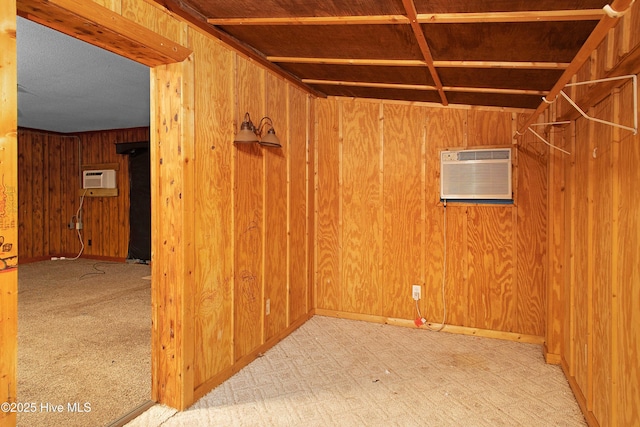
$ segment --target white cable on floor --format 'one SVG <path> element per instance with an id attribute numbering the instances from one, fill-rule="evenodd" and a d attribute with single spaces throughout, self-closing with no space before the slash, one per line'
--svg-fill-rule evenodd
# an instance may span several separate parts
<path id="1" fill-rule="evenodd" d="M 446 211 L 446 200 L 444 200 L 443 205 L 443 239 L 444 243 L 443 264 L 442 287 L 443 318 L 442 322 L 439 328 L 433 328 L 427 323 L 423 323 L 429 330 L 437 332 L 441 331 L 445 327 L 447 314 L 446 306 L 445 291 L 446 275 L 447 253 L 447 237 L 446 230 L 447 226 Z M 416 299 L 416 309 L 418 313 L 419 318 L 425 322 L 420 313 L 418 302 Z"/>
<path id="2" fill-rule="evenodd" d="M 82 224 L 82 208 L 87 189 L 85 189 L 81 197 L 80 202 L 78 209 L 76 213 L 76 230 L 81 244 L 81 248 L 79 252 L 76 257 L 72 258 L 67 258 L 67 260 L 76 260 L 80 257 L 84 250 L 85 246 L 83 241 L 81 232 L 81 228 L 78 228 L 77 224 Z"/>

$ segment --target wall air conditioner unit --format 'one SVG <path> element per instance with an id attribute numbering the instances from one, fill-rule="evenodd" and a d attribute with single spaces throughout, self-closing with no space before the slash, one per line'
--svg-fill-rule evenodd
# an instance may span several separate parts
<path id="1" fill-rule="evenodd" d="M 84 170 L 83 173 L 83 189 L 96 189 L 107 188 L 111 189 L 116 188 L 116 170 Z"/>
<path id="2" fill-rule="evenodd" d="M 441 192 L 440 196 L 442 200 L 471 200 L 512 199 L 512 181 L 511 148 L 502 149 L 484 149 L 449 151 L 441 151 Z"/>

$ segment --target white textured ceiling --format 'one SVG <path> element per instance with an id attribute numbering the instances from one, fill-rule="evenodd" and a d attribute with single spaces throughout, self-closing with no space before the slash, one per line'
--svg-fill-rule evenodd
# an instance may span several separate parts
<path id="1" fill-rule="evenodd" d="M 18 16 L 17 29 L 18 73 L 18 123 L 20 127 L 67 133 L 149 126 L 149 69 L 145 66 L 22 18 Z"/>

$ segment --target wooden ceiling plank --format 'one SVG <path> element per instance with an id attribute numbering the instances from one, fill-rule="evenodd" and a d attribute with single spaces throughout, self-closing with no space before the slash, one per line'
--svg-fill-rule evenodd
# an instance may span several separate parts
<path id="1" fill-rule="evenodd" d="M 327 64 L 328 65 L 350 65 L 373 66 L 392 66 L 405 67 L 409 66 L 422 67 L 426 67 L 426 62 L 422 60 L 366 59 L 336 58 L 300 57 L 267 56 L 266 60 L 276 63 Z M 500 61 L 466 61 L 445 60 L 441 61 L 434 61 L 433 63 L 436 68 L 442 67 L 451 68 L 494 68 L 517 69 L 564 69 L 568 67 L 569 63 L 548 62 Z"/>
<path id="2" fill-rule="evenodd" d="M 322 85 L 343 86 L 360 87 L 377 88 L 399 89 L 422 90 L 429 90 L 434 91 L 439 90 L 434 86 L 425 85 L 405 84 L 384 83 L 366 82 L 342 81 L 330 80 L 308 79 L 302 79 L 302 82 L 308 84 L 317 84 Z"/>
<path id="3" fill-rule="evenodd" d="M 568 67 L 570 63 L 546 62 L 507 61 L 466 61 L 443 60 L 434 62 L 435 67 L 452 68 L 492 68 L 515 69 L 564 69 Z"/>
<path id="4" fill-rule="evenodd" d="M 606 37 L 609 30 L 616 25 L 621 16 L 611 17 L 605 14 L 598 23 L 578 52 L 570 64 L 544 99 L 554 101 L 560 92 L 588 59 L 591 54 Z M 536 109 L 520 127 L 513 139 L 524 134 L 528 128 L 549 106 L 549 102 L 543 100 Z M 610 6 L 615 11 L 627 11 L 628 9 L 635 0 L 614 0 Z"/>
<path id="5" fill-rule="evenodd" d="M 446 86 L 443 88 L 445 91 L 458 92 L 481 93 L 503 94 L 526 95 L 534 95 L 539 96 L 544 95 L 545 91 L 522 89 L 491 88 L 477 87 L 470 87 Z"/>
<path id="6" fill-rule="evenodd" d="M 409 20 L 406 16 L 400 15 L 378 15 L 374 16 L 356 16 L 312 17 L 275 17 L 269 18 L 265 17 L 245 18 L 210 18 L 206 20 L 209 24 L 221 26 L 244 25 L 258 25 L 262 26 L 275 25 L 356 25 L 409 24 Z"/>
<path id="7" fill-rule="evenodd" d="M 402 67 L 409 66 L 424 67 L 426 66 L 426 62 L 422 60 L 399 60 L 377 59 L 362 59 L 340 58 L 322 58 L 300 57 L 292 57 L 266 56 L 267 60 L 276 63 L 295 63 L 314 64 L 337 65 L 352 65 L 375 66 L 397 66 Z"/>
<path id="8" fill-rule="evenodd" d="M 324 85 L 341 86 L 360 87 L 375 88 L 396 89 L 425 90 L 434 91 L 438 90 L 435 86 L 427 85 L 403 84 L 388 83 L 366 82 L 345 81 L 313 79 L 302 79 L 303 83 L 315 85 Z M 543 96 L 545 91 L 518 89 L 492 88 L 470 87 L 461 87 L 447 86 L 442 89 L 446 91 L 462 92 L 496 94 L 532 95 Z"/>
<path id="9" fill-rule="evenodd" d="M 403 5 L 410 21 L 410 24 L 415 36 L 427 66 L 428 67 L 443 105 L 448 105 L 448 101 L 444 92 L 440 78 L 434 65 L 434 61 L 423 31 L 422 30 L 420 23 L 417 22 L 417 11 L 413 0 L 402 0 Z"/>
<path id="10" fill-rule="evenodd" d="M 21 16 L 71 36 L 151 67 L 163 64 L 182 62 L 191 54 L 191 50 L 159 35 L 152 31 L 113 12 L 106 8 L 97 16 L 93 11 L 100 6 L 80 0 L 17 0 L 17 11 Z"/>
<path id="11" fill-rule="evenodd" d="M 561 21 L 598 20 L 605 14 L 604 9 L 580 9 L 576 10 L 527 11 L 501 12 L 469 13 L 451 13 L 417 14 L 417 21 L 422 24 L 441 23 L 497 23 L 520 22 L 544 22 Z"/>

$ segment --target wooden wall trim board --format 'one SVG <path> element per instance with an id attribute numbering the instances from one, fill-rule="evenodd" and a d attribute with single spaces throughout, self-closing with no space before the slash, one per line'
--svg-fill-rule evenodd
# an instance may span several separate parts
<path id="1" fill-rule="evenodd" d="M 18 0 L 17 5 L 19 13 L 26 18 L 119 55 L 127 57 L 150 67 L 170 63 L 184 61 L 191 52 L 188 48 L 161 36 L 155 32 L 125 18 L 119 13 L 114 12 L 93 2 L 89 3 L 82 0 Z"/>
<path id="2" fill-rule="evenodd" d="M 17 170 L 18 157 L 17 138 L 17 62 L 15 0 L 7 0 L 0 4 L 0 81 L 0 98 L 2 113 L 0 118 L 0 233 L 3 241 L 0 247 L 0 324 L 0 403 L 8 402 L 12 403 L 17 402 L 17 331 L 18 261 L 19 238 L 18 226 L 18 194 L 19 186 Z M 16 414 L 2 410 L 0 414 L 0 426 L 15 426 Z"/>
<path id="3" fill-rule="evenodd" d="M 544 338 L 539 336 L 506 332 L 492 330 L 451 325 L 445 325 L 441 332 L 498 339 L 519 342 L 542 345 L 544 344 Z M 333 310 L 315 309 L 315 315 L 376 323 L 412 328 L 417 328 L 416 325 L 413 320 L 396 318 L 366 314 L 353 313 Z M 435 323 L 427 323 L 433 328 L 438 328 L 442 325 Z M 424 326 L 418 328 L 427 332 L 434 332 Z"/>

